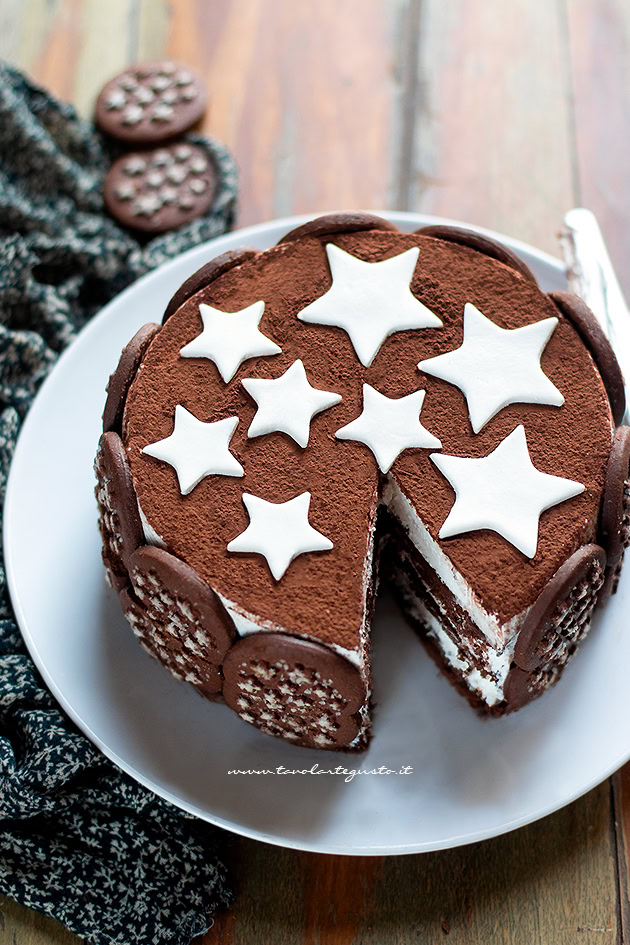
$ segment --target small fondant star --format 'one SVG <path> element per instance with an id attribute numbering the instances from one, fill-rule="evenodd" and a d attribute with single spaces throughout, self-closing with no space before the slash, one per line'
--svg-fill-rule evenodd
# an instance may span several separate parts
<path id="1" fill-rule="evenodd" d="M 332 244 L 327 244 L 326 249 L 333 281 L 329 290 L 299 312 L 298 318 L 304 322 L 341 327 L 347 332 L 359 359 L 364 366 L 370 366 L 385 339 L 395 331 L 443 326 L 441 320 L 413 295 L 410 286 L 420 249 L 414 247 L 398 255 L 380 262 L 370 263 L 356 258 Z"/>
<path id="2" fill-rule="evenodd" d="M 136 216 L 151 216 L 161 209 L 162 202 L 158 194 L 152 193 L 144 193 L 139 195 L 132 205 L 132 213 Z"/>
<path id="3" fill-rule="evenodd" d="M 367 445 L 374 455 L 382 473 L 387 473 L 400 453 L 409 448 L 441 448 L 441 442 L 421 424 L 419 418 L 426 391 L 420 390 L 400 398 L 389 398 L 367 384 L 363 384 L 364 410 L 359 417 L 337 431 L 336 435 L 338 439 L 356 440 Z"/>
<path id="4" fill-rule="evenodd" d="M 460 388 L 466 397 L 472 429 L 476 434 L 503 408 L 513 403 L 530 403 L 560 406 L 564 403 L 564 397 L 542 370 L 539 359 L 558 322 L 554 316 L 517 329 L 503 329 L 489 319 L 471 303 L 466 303 L 464 311 L 464 336 L 462 345 L 453 351 L 420 362 L 417 367 L 424 372 L 447 381 Z"/>
<path id="5" fill-rule="evenodd" d="M 112 89 L 107 96 L 105 100 L 105 106 L 107 110 L 119 110 L 124 107 L 126 101 L 126 97 L 124 93 L 121 89 Z"/>
<path id="6" fill-rule="evenodd" d="M 169 122 L 173 119 L 174 112 L 173 107 L 167 104 L 157 103 L 153 109 L 151 116 L 151 120 L 158 122 Z"/>
<path id="7" fill-rule="evenodd" d="M 133 199 L 136 193 L 135 187 L 131 181 L 122 180 L 115 188 L 115 195 L 117 199 L 125 201 Z"/>
<path id="8" fill-rule="evenodd" d="M 145 86 L 139 86 L 134 93 L 135 98 L 138 103 L 143 105 L 151 103 L 154 99 L 154 95 L 152 91 Z"/>
<path id="9" fill-rule="evenodd" d="M 445 538 L 480 529 L 490 529 L 501 535 L 529 558 L 533 558 L 537 549 L 539 518 L 543 511 L 583 492 L 586 487 L 581 483 L 541 472 L 533 465 L 528 450 L 524 427 L 520 425 L 499 444 L 487 457 L 469 458 L 433 453 L 430 458 L 448 480 L 456 493 L 456 501 L 440 530 L 439 537 Z"/>
<path id="10" fill-rule="evenodd" d="M 280 347 L 260 332 L 258 327 L 264 311 L 265 302 L 259 301 L 243 309 L 232 313 L 222 311 L 202 303 L 199 308 L 203 324 L 203 332 L 180 350 L 180 355 L 185 358 L 204 357 L 215 363 L 225 383 L 229 382 L 244 361 L 253 357 L 274 355 L 281 352 Z"/>
<path id="11" fill-rule="evenodd" d="M 309 552 L 331 550 L 334 544 L 309 524 L 308 515 L 311 497 L 310 492 L 305 492 L 288 501 L 279 503 L 270 502 L 247 493 L 243 494 L 243 501 L 250 519 L 249 527 L 227 545 L 228 552 L 262 554 L 266 559 L 271 572 L 276 581 L 280 580 L 293 560 L 300 555 Z"/>
<path id="12" fill-rule="evenodd" d="M 239 419 L 232 417 L 213 422 L 202 422 L 180 404 L 175 407 L 174 429 L 170 436 L 144 447 L 141 452 L 172 465 L 177 473 L 181 494 L 188 495 L 202 479 L 210 475 L 219 475 L 241 477 L 245 474 L 243 468 L 230 451 L 229 444 Z"/>
<path id="13" fill-rule="evenodd" d="M 143 119 L 144 115 L 142 107 L 137 104 L 133 103 L 127 105 L 122 114 L 122 123 L 128 125 L 135 125 Z"/>
<path id="14" fill-rule="evenodd" d="M 252 438 L 276 431 L 283 432 L 292 437 L 303 449 L 307 446 L 310 434 L 310 422 L 314 415 L 341 401 L 341 395 L 312 387 L 308 381 L 302 360 L 296 360 L 278 379 L 264 379 L 246 378 L 242 380 L 243 386 L 259 406 L 248 431 L 248 437 Z"/>
<path id="15" fill-rule="evenodd" d="M 136 176 L 143 173 L 146 170 L 147 164 L 145 160 L 139 157 L 132 157 L 126 161 L 123 168 L 125 173 L 131 176 Z"/>
<path id="16" fill-rule="evenodd" d="M 175 165 L 170 167 L 169 167 L 166 173 L 170 182 L 174 184 L 180 184 L 187 178 L 187 172 L 186 168 L 179 165 Z"/>

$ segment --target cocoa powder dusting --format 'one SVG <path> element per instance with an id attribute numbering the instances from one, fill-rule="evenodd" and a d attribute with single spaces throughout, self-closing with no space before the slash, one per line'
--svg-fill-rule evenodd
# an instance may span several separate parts
<path id="1" fill-rule="evenodd" d="M 127 398 L 123 434 L 142 511 L 173 554 L 178 555 L 225 597 L 268 622 L 349 648 L 356 648 L 362 612 L 365 559 L 381 483 L 373 455 L 363 444 L 335 440 L 335 432 L 362 411 L 362 385 L 365 381 L 392 398 L 426 388 L 421 423 L 442 441 L 443 452 L 466 456 L 485 456 L 520 423 L 524 424 L 532 461 L 542 471 L 584 482 L 585 493 L 542 513 L 537 554 L 531 561 L 493 531 L 475 532 L 439 543 L 487 607 L 503 620 L 519 613 L 532 602 L 557 568 L 576 548 L 594 538 L 612 432 L 609 402 L 593 360 L 569 323 L 534 285 L 506 266 L 467 247 L 423 236 L 377 231 L 330 236 L 335 245 L 367 261 L 379 261 L 417 245 L 421 250 L 412 285 L 413 293 L 443 321 L 443 328 L 405 331 L 386 339 L 370 368 L 362 367 L 345 332 L 338 328 L 301 323 L 296 314 L 330 287 L 324 239 L 310 237 L 280 245 L 229 271 L 181 305 L 152 342 Z M 472 434 L 464 396 L 456 387 L 419 372 L 416 363 L 461 345 L 464 303 L 471 302 L 503 328 L 514 328 L 555 315 L 560 321 L 542 357 L 543 370 L 565 397 L 564 407 L 512 404 L 494 417 L 478 435 Z M 285 501 L 306 490 L 312 492 L 310 523 L 334 542 L 333 551 L 299 556 L 277 584 L 261 556 L 228 554 L 226 546 L 249 522 L 240 496 L 246 491 L 271 501 Z M 142 447 L 172 433 L 175 404 L 181 404 L 205 422 L 238 415 L 239 421 L 230 448 L 246 471 L 243 478 L 208 476 L 187 496 L 180 496 L 174 468 L 141 454 Z M 239 382 L 245 377 L 276 378 L 297 359 L 301 358 L 312 386 L 342 394 L 342 402 L 312 419 L 309 446 L 304 450 L 280 432 L 248 440 L 247 430 L 257 408 Z M 211 360 L 181 358 L 178 351 L 202 330 L 198 307 L 202 301 L 225 311 L 237 311 L 261 299 L 266 302 L 260 330 L 283 348 L 279 355 L 246 361 L 229 384 L 224 384 Z M 454 491 L 429 460 L 429 450 L 408 450 L 398 458 L 391 470 L 434 539 L 454 502 Z"/>

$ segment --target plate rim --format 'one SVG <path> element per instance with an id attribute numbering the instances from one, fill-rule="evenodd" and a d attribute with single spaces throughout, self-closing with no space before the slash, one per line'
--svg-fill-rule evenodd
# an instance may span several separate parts
<path id="1" fill-rule="evenodd" d="M 309 843 L 278 836 L 225 819 L 186 801 L 141 772 L 107 745 L 73 707 L 50 674 L 31 633 L 22 608 L 13 565 L 13 552 L 11 538 L 12 497 L 19 487 L 13 472 L 17 465 L 14 461 L 29 429 L 46 398 L 46 392 L 62 370 L 74 342 L 62 352 L 38 391 L 20 428 L 8 476 L 3 509 L 4 561 L 9 592 L 17 623 L 28 651 L 45 683 L 64 711 L 84 735 L 116 766 L 150 791 L 178 808 L 204 821 L 238 835 L 283 848 L 334 855 L 363 856 L 403 855 L 451 849 L 500 836 L 539 820 L 569 805 L 607 779 L 630 758 L 630 745 L 604 772 L 597 775 L 560 800 L 540 807 L 526 815 L 504 822 L 489 830 L 483 829 L 445 838 L 441 841 L 414 842 L 408 844 L 355 846 Z M 245 245 L 248 237 L 265 235 L 270 229 L 288 231 L 323 214 L 309 213 L 279 218 L 236 229 L 192 248 L 143 275 L 111 300 L 82 328 L 77 337 L 86 338 L 109 314 L 110 309 L 129 293 L 134 292 L 157 272 L 177 267 L 184 261 L 204 253 L 212 253 L 215 246 L 227 242 Z M 407 211 L 370 211 L 404 227 L 417 227 L 436 224 L 463 227 L 481 233 L 506 245 L 515 251 L 531 256 L 562 274 L 566 268 L 558 258 L 523 241 L 484 227 L 449 218 Z"/>

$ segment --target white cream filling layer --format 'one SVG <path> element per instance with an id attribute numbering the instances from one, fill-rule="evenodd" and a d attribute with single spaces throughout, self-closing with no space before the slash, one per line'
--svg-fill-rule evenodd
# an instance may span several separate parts
<path id="1" fill-rule="evenodd" d="M 504 684 L 511 665 L 516 636 L 511 640 L 501 652 L 489 646 L 485 654 L 486 665 L 483 673 L 478 666 L 471 668 L 472 660 L 471 655 L 464 652 L 444 630 L 439 622 L 420 600 L 416 600 L 410 607 L 413 616 L 428 628 L 428 634 L 438 645 L 447 663 L 457 670 L 471 690 L 477 692 L 490 707 L 503 701 Z"/>
<path id="2" fill-rule="evenodd" d="M 495 650 L 501 651 L 519 628 L 527 610 L 513 617 L 508 621 L 501 623 L 497 615 L 486 610 L 468 583 L 429 533 L 411 504 L 394 479 L 389 477 L 383 492 L 383 502 L 407 530 L 411 541 L 463 609 L 468 612 L 471 618 Z"/>
<path id="3" fill-rule="evenodd" d="M 238 605 L 213 588 L 233 621 L 240 636 L 244 636 L 260 632 L 273 632 L 290 634 L 295 632 L 278 624 L 247 612 Z M 364 665 L 364 650 L 351 650 L 330 642 L 328 646 L 359 668 Z M 317 642 L 321 642 L 316 637 L 299 632 L 301 637 Z"/>
<path id="4" fill-rule="evenodd" d="M 152 527 L 144 514 L 139 502 L 137 501 L 138 510 L 145 540 L 147 544 L 159 547 L 166 550 L 166 545 L 163 540 Z"/>

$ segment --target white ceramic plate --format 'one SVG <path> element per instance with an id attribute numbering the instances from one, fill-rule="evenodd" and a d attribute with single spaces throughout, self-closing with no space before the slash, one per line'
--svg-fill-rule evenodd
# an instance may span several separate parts
<path id="1" fill-rule="evenodd" d="M 626 627 L 630 585 L 630 566 L 625 570 L 618 595 L 611 600 L 558 686 L 525 710 L 505 719 L 482 721 L 441 676 L 390 601 L 381 600 L 374 626 L 376 707 L 373 738 L 368 752 L 358 756 L 300 749 L 259 733 L 223 706 L 208 703 L 186 685 L 176 681 L 138 646 L 104 580 L 96 521 L 92 464 L 100 428 L 106 381 L 125 343 L 144 322 L 159 319 L 170 295 L 190 273 L 215 255 L 244 244 L 265 249 L 306 218 L 290 218 L 238 231 L 188 252 L 128 288 L 94 319 L 61 358 L 42 388 L 23 426 L 10 473 L 5 509 L 4 540 L 11 595 L 26 644 L 52 692 L 74 721 L 114 762 L 146 786 L 183 809 L 234 832 L 284 846 L 320 852 L 354 854 L 394 854 L 447 848 L 500 834 L 559 809 L 604 779 L 630 757 L 630 685 L 630 636 Z M 230 769 L 310 768 L 314 766 L 364 768 L 412 766 L 408 775 L 359 775 L 347 784 L 340 775 L 232 775 Z M 517 251 L 534 270 L 544 290 L 566 287 L 561 263 L 529 246 L 490 233 Z M 386 213 L 404 230 L 439 220 L 414 214 Z"/>

